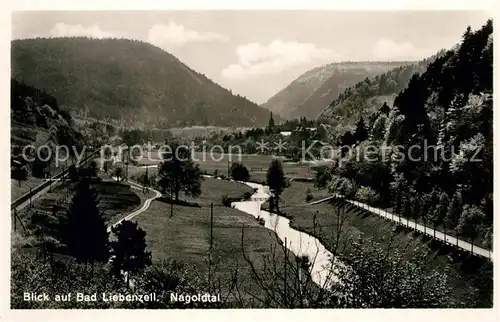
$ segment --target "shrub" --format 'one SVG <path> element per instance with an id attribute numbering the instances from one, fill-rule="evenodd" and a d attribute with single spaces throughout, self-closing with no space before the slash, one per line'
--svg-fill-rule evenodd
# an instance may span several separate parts
<path id="1" fill-rule="evenodd" d="M 248 181 L 250 176 L 248 169 L 242 164 L 240 163 L 233 163 L 230 170 L 231 172 L 231 176 L 234 180 L 241 181 Z"/>
<path id="2" fill-rule="evenodd" d="M 310 202 L 313 198 L 313 195 L 311 193 L 307 193 L 306 197 L 305 201 L 306 199 L 306 202 Z"/>
<path id="3" fill-rule="evenodd" d="M 317 170 L 314 181 L 314 186 L 318 188 L 325 188 L 330 180 L 332 179 L 332 176 L 329 169 L 325 167 L 324 167 Z"/>
<path id="4" fill-rule="evenodd" d="M 378 193 L 370 187 L 362 186 L 356 191 L 355 198 L 355 199 L 361 202 L 372 205 L 376 204 L 380 201 L 380 197 Z"/>
<path id="5" fill-rule="evenodd" d="M 334 175 L 328 186 L 328 190 L 331 192 L 340 194 L 347 198 L 350 198 L 355 195 L 356 191 L 356 190 L 352 181 L 346 178 L 340 176 Z"/>
<path id="6" fill-rule="evenodd" d="M 224 195 L 221 200 L 222 204 L 227 207 L 231 207 L 232 199 L 230 198 L 226 195 Z"/>

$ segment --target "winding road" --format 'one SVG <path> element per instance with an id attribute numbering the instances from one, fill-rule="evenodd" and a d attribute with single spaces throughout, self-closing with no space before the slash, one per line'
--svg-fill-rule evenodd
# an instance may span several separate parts
<path id="1" fill-rule="evenodd" d="M 146 199 L 142 206 L 138 209 L 129 214 L 115 223 L 109 226 L 108 227 L 108 232 L 111 232 L 111 228 L 118 225 L 119 224 L 123 221 L 125 220 L 129 220 L 143 212 L 148 209 L 152 201 L 162 196 L 162 194 L 158 191 L 154 189 L 150 188 L 145 188 L 155 193 L 155 196 L 154 196 L 150 198 Z M 128 181 L 131 187 L 135 189 L 141 190 L 146 187 L 144 187 L 139 184 L 134 182 Z"/>

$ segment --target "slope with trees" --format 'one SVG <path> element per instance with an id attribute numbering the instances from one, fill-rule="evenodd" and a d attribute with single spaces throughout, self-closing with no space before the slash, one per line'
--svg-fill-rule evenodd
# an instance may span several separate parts
<path id="1" fill-rule="evenodd" d="M 364 133 L 363 137 L 342 137 L 349 145 L 357 145 L 354 153 L 333 168 L 335 174 L 352 181 L 356 187 L 367 187 L 374 190 L 379 196 L 377 202 L 403 215 L 434 225 L 442 231 L 487 247 L 492 246 L 493 198 L 493 86 L 493 51 L 492 22 L 490 19 L 481 29 L 474 31 L 468 28 L 459 47 L 448 51 L 433 61 L 421 75 L 414 74 L 407 85 L 395 98 L 389 113 L 379 112 L 378 120 L 370 124 L 358 122 L 358 129 L 354 133 Z M 371 155 L 367 158 L 368 148 L 373 149 Z"/>
<path id="2" fill-rule="evenodd" d="M 17 40 L 12 41 L 12 75 L 18 79 L 52 93 L 60 105 L 70 109 L 72 113 L 83 113 L 82 117 L 115 120 L 122 126 L 156 126 L 160 128 L 180 126 L 203 125 L 234 126 L 264 125 L 267 120 L 268 111 L 243 97 L 234 95 L 205 76 L 191 69 L 172 55 L 150 44 L 139 41 L 123 39 L 91 39 L 83 37 L 73 38 L 44 38 Z"/>
<path id="3" fill-rule="evenodd" d="M 347 131 L 352 130 L 355 123 L 362 117 L 368 119 L 384 105 L 392 105 L 394 99 L 398 92 L 405 88 L 413 74 L 423 72 L 429 63 L 444 54 L 444 49 L 431 57 L 418 62 L 402 64 L 385 72 L 366 77 L 350 87 L 347 88 L 331 101 L 327 103 L 326 108 L 319 113 L 318 120 L 333 125 L 337 127 L 338 136 L 342 135 Z"/>
<path id="4" fill-rule="evenodd" d="M 334 63 L 315 68 L 308 71 L 301 75 L 286 87 L 269 99 L 262 106 L 288 119 L 304 117 L 311 119 L 316 118 L 324 108 L 328 106 L 334 99 L 346 89 L 367 77 L 371 77 L 385 72 L 393 68 L 403 65 L 408 64 L 408 62 L 342 62 L 340 63 Z"/>

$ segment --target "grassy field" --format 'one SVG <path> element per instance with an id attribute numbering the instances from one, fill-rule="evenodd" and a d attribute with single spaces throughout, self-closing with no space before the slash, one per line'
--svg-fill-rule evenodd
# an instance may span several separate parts
<path id="1" fill-rule="evenodd" d="M 99 200 L 99 208 L 107 222 L 111 223 L 117 221 L 122 216 L 130 212 L 139 207 L 141 203 L 151 195 L 146 195 L 138 190 L 133 189 L 128 185 L 111 181 L 101 181 L 99 182 L 93 182 L 92 185 L 97 191 Z M 38 199 L 34 201 L 31 208 L 27 207 L 20 214 L 21 218 L 27 219 L 28 213 L 34 211 L 39 211 L 51 213 L 56 206 L 59 209 L 66 209 L 71 201 L 75 187 L 75 183 L 66 182 L 58 185 Z"/>
<path id="2" fill-rule="evenodd" d="M 232 208 L 221 206 L 220 201 L 222 195 L 231 192 L 232 196 L 242 195 L 246 192 L 253 190 L 242 184 L 209 178 L 203 181 L 202 190 L 202 196 L 191 201 L 197 202 L 201 206 L 195 207 L 174 205 L 173 217 L 170 217 L 170 204 L 160 200 L 153 201 L 149 209 L 135 219 L 147 233 L 147 242 L 155 260 L 170 258 L 194 265 L 202 276 L 206 276 L 208 269 L 208 257 L 210 246 L 210 208 L 207 204 L 213 201 L 213 244 L 212 257 L 215 264 L 213 281 L 221 280 L 222 295 L 228 294 L 230 287 L 224 282 L 228 282 L 237 269 L 237 285 L 244 299 L 252 302 L 252 297 L 249 292 L 255 293 L 260 298 L 266 298 L 252 276 L 250 265 L 243 257 L 243 250 L 247 253 L 259 271 L 267 262 L 269 266 L 271 250 L 276 248 L 275 257 L 276 263 L 283 263 L 283 252 L 276 236 L 270 231 L 259 225 L 256 219 L 252 216 Z M 242 226 L 245 228 L 242 249 Z M 234 294 L 229 297 L 235 298 Z"/>
<path id="3" fill-rule="evenodd" d="M 228 168 L 232 162 L 236 162 L 241 163 L 248 168 L 252 181 L 263 182 L 266 178 L 267 169 L 274 157 L 270 155 L 250 154 L 244 154 L 240 155 L 236 154 L 213 155 L 213 159 L 209 154 L 204 154 L 201 152 L 196 152 L 193 157 L 193 161 L 199 164 L 201 170 L 211 174 L 215 171 L 228 177 Z M 283 169 L 286 176 L 290 178 L 312 178 L 314 175 L 313 167 L 308 164 L 300 164 L 283 162 Z M 160 163 L 158 152 L 153 151 L 137 163 L 139 165 L 151 165 Z M 133 169 L 129 165 L 129 173 L 134 174 L 139 171 L 143 168 Z M 151 168 L 150 170 L 156 171 Z"/>
<path id="4" fill-rule="evenodd" d="M 389 246 L 391 231 L 397 231 L 391 246 L 404 252 L 406 257 L 410 257 L 418 247 L 423 247 L 429 250 L 431 254 L 428 258 L 427 267 L 441 271 L 450 266 L 449 277 L 453 292 L 452 297 L 458 301 L 475 301 L 477 306 L 486 307 L 492 307 L 492 285 L 489 280 L 492 276 L 492 266 L 484 259 L 479 259 L 457 251 L 452 247 L 419 234 L 404 229 L 392 222 L 348 204 L 341 202 L 331 204 L 327 202 L 309 206 L 304 206 L 305 190 L 309 188 L 315 200 L 325 197 L 325 191 L 313 189 L 312 183 L 292 182 L 291 186 L 283 191 L 280 209 L 287 217 L 291 218 L 291 226 L 318 237 L 327 248 L 340 254 L 347 251 L 351 245 L 350 240 L 357 237 L 371 238 L 385 249 Z M 339 244 L 336 244 L 337 220 L 343 221 Z M 480 290 L 476 297 L 472 296 L 474 290 Z M 340 210 L 340 216 L 336 216 Z"/>

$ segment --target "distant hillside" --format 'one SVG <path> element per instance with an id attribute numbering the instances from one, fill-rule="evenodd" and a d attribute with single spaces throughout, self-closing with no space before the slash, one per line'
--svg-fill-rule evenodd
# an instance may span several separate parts
<path id="1" fill-rule="evenodd" d="M 341 63 L 334 63 L 312 69 L 303 74 L 267 101 L 262 106 L 288 119 L 304 117 L 311 119 L 315 118 L 341 93 L 347 88 L 368 77 L 372 77 L 385 72 L 391 69 L 409 63 L 407 62 L 345 62 Z"/>
<path id="2" fill-rule="evenodd" d="M 77 130 L 71 117 L 68 112 L 58 106 L 57 100 L 52 96 L 40 90 L 19 82 L 11 78 L 11 156 L 15 157 L 19 155 L 23 152 L 23 148 L 28 145 L 40 146 L 49 142 L 56 144 L 63 144 L 69 146 L 81 147 L 83 143 L 84 139 L 81 133 Z"/>
<path id="3" fill-rule="evenodd" d="M 266 125 L 270 112 L 241 96 L 236 96 L 201 74 L 191 69 L 172 55 L 152 45 L 143 42 L 123 39 L 91 39 L 83 37 L 72 38 L 30 39 L 12 41 L 12 76 L 28 84 L 42 89 L 53 94 L 61 106 L 65 106 L 74 114 L 92 118 L 106 120 L 118 125 L 140 127 L 145 125 L 163 128 L 197 125 L 237 126 Z"/>
<path id="4" fill-rule="evenodd" d="M 416 73 L 422 73 L 430 62 L 434 61 L 438 57 L 444 55 L 444 49 L 435 55 L 422 61 L 399 66 L 388 71 L 370 78 L 365 79 L 348 88 L 335 99 L 331 101 L 327 107 L 320 113 L 318 119 L 323 122 L 336 126 L 339 133 L 343 131 L 354 129 L 356 122 L 362 117 L 367 119 L 382 107 L 384 102 L 391 107 L 397 94 L 407 86 L 412 76 Z"/>

